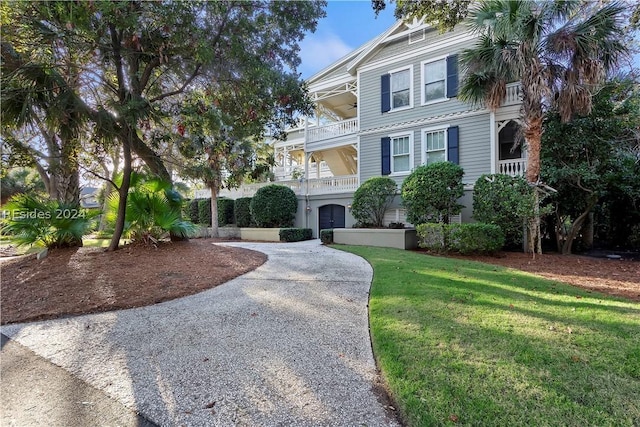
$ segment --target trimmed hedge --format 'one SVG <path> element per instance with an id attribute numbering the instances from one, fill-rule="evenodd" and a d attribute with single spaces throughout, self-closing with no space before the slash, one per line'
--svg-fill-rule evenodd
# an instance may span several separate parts
<path id="1" fill-rule="evenodd" d="M 323 244 L 330 244 L 334 243 L 333 240 L 333 229 L 324 229 L 320 230 L 320 239 Z"/>
<path id="2" fill-rule="evenodd" d="M 500 227 L 494 224 L 474 223 L 468 223 L 466 224 L 453 224 L 449 225 L 449 231 L 448 242 L 450 250 L 463 254 L 474 253 L 493 253 L 499 251 L 504 245 L 505 241 L 505 237 L 504 233 Z"/>
<path id="3" fill-rule="evenodd" d="M 254 225 L 251 215 L 250 209 L 250 205 L 252 198 L 248 197 L 243 198 L 239 198 L 234 201 L 235 223 L 237 227 L 250 227 Z"/>
<path id="4" fill-rule="evenodd" d="M 294 242 L 308 240 L 312 240 L 312 230 L 309 228 L 283 228 L 279 230 L 280 241 L 287 242 Z"/>
<path id="5" fill-rule="evenodd" d="M 212 222 L 211 201 L 210 197 L 205 199 L 198 199 L 198 224 L 205 225 L 210 228 Z"/>
<path id="6" fill-rule="evenodd" d="M 446 246 L 445 239 L 447 234 L 446 231 L 447 229 L 445 225 L 440 223 L 424 223 L 416 226 L 416 231 L 418 238 L 418 246 L 425 249 L 435 252 L 442 253 L 446 251 Z"/>
<path id="7" fill-rule="evenodd" d="M 218 198 L 217 202 L 218 214 L 218 224 L 220 227 L 235 223 L 234 206 L 234 200 L 226 198 Z"/>
<path id="8" fill-rule="evenodd" d="M 298 205 L 297 198 L 293 190 L 283 185 L 271 184 L 259 189 L 251 200 L 250 205 L 251 215 L 258 227 L 269 228 L 277 228 L 290 227 L 293 225 Z"/>
<path id="9" fill-rule="evenodd" d="M 193 224 L 198 224 L 199 222 L 199 200 L 201 199 L 194 199 L 189 202 L 188 209 L 188 216 L 190 220 Z"/>
<path id="10" fill-rule="evenodd" d="M 439 224 L 427 223 L 418 225 L 416 228 L 418 239 L 418 246 L 425 249 L 439 253 L 451 251 L 463 254 L 476 253 L 493 253 L 499 251 L 504 245 L 505 239 L 503 231 L 499 226 L 492 224 L 475 223 L 461 224 Z"/>

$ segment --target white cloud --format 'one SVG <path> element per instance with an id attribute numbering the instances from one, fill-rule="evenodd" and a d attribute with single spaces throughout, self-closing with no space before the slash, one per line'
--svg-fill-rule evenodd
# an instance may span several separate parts
<path id="1" fill-rule="evenodd" d="M 333 33 L 318 33 L 310 34 L 302 41 L 300 50 L 301 64 L 298 71 L 302 73 L 303 78 L 308 78 L 340 58 L 351 52 L 353 48 L 345 43 L 340 37 Z"/>

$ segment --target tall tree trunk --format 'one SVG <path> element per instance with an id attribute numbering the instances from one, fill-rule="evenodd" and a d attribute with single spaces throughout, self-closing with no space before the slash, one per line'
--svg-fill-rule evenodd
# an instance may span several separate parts
<path id="1" fill-rule="evenodd" d="M 114 251 L 118 249 L 120 239 L 124 230 L 126 210 L 127 201 L 130 184 L 132 169 L 132 164 L 130 140 L 130 135 L 132 131 L 127 126 L 127 135 L 124 136 L 123 141 L 123 157 L 124 163 L 122 184 L 118 190 L 119 196 L 119 201 L 115 229 L 109 246 L 107 250 L 110 251 Z"/>
<path id="2" fill-rule="evenodd" d="M 593 247 L 594 237 L 594 213 L 590 212 L 585 220 L 585 222 L 582 228 L 582 243 L 586 249 L 590 249 Z"/>
<path id="3" fill-rule="evenodd" d="M 535 103 L 529 107 L 528 113 L 525 117 L 524 135 L 527 146 L 527 162 L 526 179 L 530 185 L 534 187 L 534 216 L 529 223 L 530 230 L 529 251 L 535 257 L 535 253 L 542 253 L 541 238 L 541 220 L 540 216 L 541 190 L 539 186 L 540 174 L 540 156 L 543 118 L 541 107 Z"/>
<path id="4" fill-rule="evenodd" d="M 210 184 L 209 188 L 211 192 L 211 227 L 212 231 L 211 233 L 211 237 L 219 237 L 219 231 L 218 212 L 217 199 L 219 191 L 218 186 L 214 184 Z"/>

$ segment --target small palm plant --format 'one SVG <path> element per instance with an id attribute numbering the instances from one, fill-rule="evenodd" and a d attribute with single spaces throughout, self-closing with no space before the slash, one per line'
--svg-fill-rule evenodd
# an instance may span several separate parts
<path id="1" fill-rule="evenodd" d="M 146 245 L 157 245 L 160 239 L 170 234 L 182 237 L 187 237 L 195 231 L 196 226 L 190 222 L 183 219 L 181 215 L 182 197 L 172 187 L 170 183 L 159 179 L 151 179 L 139 174 L 133 174 L 130 191 L 127 200 L 124 235 L 134 242 L 139 242 Z M 107 216 L 107 221 L 111 223 L 115 222 L 119 198 L 116 191 L 109 196 Z"/>
<path id="2" fill-rule="evenodd" d="M 42 245 L 48 248 L 57 248 L 78 246 L 78 242 L 82 242 L 82 237 L 88 233 L 98 212 L 81 209 L 76 205 L 67 204 L 26 194 L 20 194 L 11 198 L 4 208 L 1 230 L 3 235 L 11 235 L 18 246 L 31 245 Z"/>

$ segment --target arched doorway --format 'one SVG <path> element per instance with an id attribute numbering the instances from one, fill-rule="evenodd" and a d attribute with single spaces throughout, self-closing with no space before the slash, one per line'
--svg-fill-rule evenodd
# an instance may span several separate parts
<path id="1" fill-rule="evenodd" d="M 319 209 L 319 230 L 325 229 L 336 228 L 345 228 L 345 207 L 340 205 L 331 204 L 329 205 L 321 206 Z"/>

